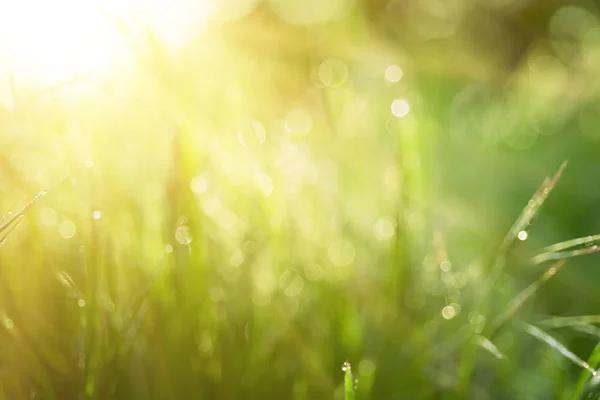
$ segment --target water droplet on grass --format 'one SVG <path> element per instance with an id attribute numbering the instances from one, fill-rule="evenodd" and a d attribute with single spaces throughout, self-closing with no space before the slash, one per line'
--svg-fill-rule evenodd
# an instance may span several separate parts
<path id="1" fill-rule="evenodd" d="M 519 233 L 518 231 L 517 237 L 519 240 L 524 241 L 528 238 L 528 233 L 525 231 L 520 231 Z"/>

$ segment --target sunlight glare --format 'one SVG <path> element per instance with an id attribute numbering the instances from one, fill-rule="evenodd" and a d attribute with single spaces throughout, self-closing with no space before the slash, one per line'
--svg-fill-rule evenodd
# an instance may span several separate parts
<path id="1" fill-rule="evenodd" d="M 0 9 L 0 60 L 11 69 L 17 80 L 22 79 L 42 85 L 52 85 L 72 79 L 77 76 L 105 70 L 111 62 L 118 47 L 115 34 L 106 19 L 96 10 L 91 2 L 82 0 L 57 0 L 50 2 L 42 0 L 22 0 L 11 2 Z M 10 71 L 2 71 L 3 75 Z"/>
<path id="2" fill-rule="evenodd" d="M 25 82 L 29 85 L 52 86 L 80 77 L 88 77 L 108 73 L 116 66 L 128 62 L 125 32 L 119 30 L 118 21 L 122 20 L 137 26 L 151 29 L 167 47 L 176 47 L 188 40 L 202 28 L 209 15 L 208 0 L 150 0 L 143 2 L 132 0 L 17 0 L 0 3 L 0 81 L 4 83 L 12 73 L 17 84 Z"/>

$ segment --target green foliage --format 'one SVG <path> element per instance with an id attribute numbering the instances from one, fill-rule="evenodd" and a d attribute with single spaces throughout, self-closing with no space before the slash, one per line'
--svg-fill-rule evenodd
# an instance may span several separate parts
<path id="1" fill-rule="evenodd" d="M 197 40 L 173 50 L 151 31 L 132 29 L 125 20 L 116 20 L 131 46 L 132 66 L 97 81 L 75 82 L 34 96 L 21 93 L 11 107 L 0 109 L 0 139 L 7 150 L 0 155 L 0 209 L 6 209 L 70 169 L 69 179 L 0 221 L 0 398 L 79 399 L 432 399 L 592 398 L 595 392 L 599 333 L 596 257 L 575 257 L 598 251 L 598 232 L 594 134 L 598 45 L 594 45 L 600 23 L 588 15 L 582 28 L 568 18 L 582 17 L 579 7 L 549 11 L 552 39 L 520 43 L 520 54 L 501 38 L 515 31 L 487 23 L 488 5 L 466 6 L 467 2 L 438 2 L 437 14 L 406 20 L 397 3 L 358 5 L 327 24 L 293 20 L 308 15 L 282 11 L 288 2 L 265 2 L 235 22 L 210 24 Z M 488 54 L 487 48 L 505 49 L 519 65 L 506 65 Z M 484 41 L 493 26 L 490 42 L 483 54 L 461 32 Z M 506 15 L 520 11 L 517 2 L 510 2 Z"/>
<path id="2" fill-rule="evenodd" d="M 350 363 L 346 362 L 343 365 L 342 369 L 344 372 L 344 400 L 355 400 L 355 382 L 353 377 Z"/>

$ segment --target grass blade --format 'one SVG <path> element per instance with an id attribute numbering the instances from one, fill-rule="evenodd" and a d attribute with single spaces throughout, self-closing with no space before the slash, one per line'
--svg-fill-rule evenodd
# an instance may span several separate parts
<path id="1" fill-rule="evenodd" d="M 344 381 L 344 386 L 345 400 L 355 400 L 355 386 L 354 388 L 355 383 L 353 377 L 350 363 L 346 362 L 341 366 L 345 374 Z"/>
<path id="2" fill-rule="evenodd" d="M 531 335 L 544 342 L 570 360 L 577 365 L 584 369 L 588 371 L 593 375 L 597 375 L 597 371 L 593 368 L 587 362 L 583 360 L 573 353 L 565 346 L 553 337 L 537 327 L 529 324 L 524 324 L 524 330 Z"/>
<path id="3" fill-rule="evenodd" d="M 5 231 L 4 235 L 0 238 L 0 246 L 2 246 L 6 241 L 9 235 L 19 224 L 24 217 L 23 213 L 22 215 L 19 215 L 12 225 L 8 226 Z"/>
<path id="4" fill-rule="evenodd" d="M 536 256 L 532 258 L 531 262 L 536 265 L 552 260 L 560 260 L 582 255 L 594 253 L 600 251 L 600 246 L 594 244 L 593 246 L 585 248 L 569 251 L 561 251 L 549 253 L 543 253 Z"/>
<path id="5" fill-rule="evenodd" d="M 59 184 L 67 178 L 70 174 L 67 174 L 55 182 L 47 188 L 42 190 L 27 204 L 18 212 L 11 217 L 0 225 L 0 233 L 4 232 L 16 222 L 18 222 L 33 205 L 51 189 Z"/>
<path id="6" fill-rule="evenodd" d="M 510 301 L 504 311 L 492 321 L 489 336 L 491 337 L 508 322 L 524 304 L 528 300 L 533 296 L 542 285 L 556 274 L 565 263 L 567 260 L 561 260 L 548 269 L 541 277 L 519 293 Z"/>
<path id="7" fill-rule="evenodd" d="M 585 316 L 561 317 L 556 317 L 540 321 L 535 325 L 549 329 L 554 328 L 570 327 L 579 326 L 585 325 L 596 324 L 600 323 L 600 315 L 587 315 Z"/>
<path id="8" fill-rule="evenodd" d="M 486 286 L 482 292 L 482 305 L 479 311 L 482 315 L 488 315 L 490 307 L 489 303 L 491 295 L 497 282 L 502 275 L 507 262 L 508 256 L 517 240 L 520 232 L 525 230 L 531 226 L 535 219 L 539 214 L 544 203 L 556 185 L 562 174 L 568 162 L 564 161 L 551 179 L 546 178 L 524 208 L 521 213 L 504 238 L 496 255 L 490 263 L 491 267 L 490 277 Z M 475 362 L 475 351 L 473 347 L 477 342 L 470 342 L 462 353 L 459 369 L 459 380 L 457 392 L 457 397 L 466 396 L 471 383 L 470 381 Z M 502 314 L 496 323 L 491 325 L 491 330 L 492 334 L 498 330 L 518 309 L 520 305 L 516 303 L 511 306 L 510 303 L 508 311 Z M 534 293 L 538 288 L 531 289 L 530 295 L 523 294 L 523 302 Z M 510 307 L 514 307 L 511 312 Z"/>
<path id="9" fill-rule="evenodd" d="M 572 326 L 573 330 L 589 335 L 593 336 L 596 338 L 600 338 L 600 328 L 597 327 L 593 325 L 580 325 L 576 326 Z"/>
<path id="10" fill-rule="evenodd" d="M 581 373 L 577 381 L 574 389 L 569 399 L 572 400 L 576 400 L 583 397 L 582 396 L 586 383 L 591 376 L 597 375 L 586 369 L 584 369 Z M 600 342 L 595 347 L 587 362 L 587 364 L 595 368 L 600 364 Z"/>
<path id="11" fill-rule="evenodd" d="M 501 246 L 501 252 L 507 252 L 514 243 L 517 238 L 518 233 L 527 229 L 534 221 L 539 214 L 543 205 L 560 178 L 568 162 L 564 161 L 551 179 L 546 178 L 542 184 L 529 201 L 513 225 L 504 239 Z"/>
<path id="12" fill-rule="evenodd" d="M 546 247 L 542 250 L 545 252 L 552 252 L 563 251 L 575 247 L 586 246 L 590 246 L 600 244 L 600 235 L 593 235 L 589 236 L 573 239 L 566 241 L 557 243 Z"/>
<path id="13" fill-rule="evenodd" d="M 487 338 L 483 336 L 479 335 L 476 337 L 476 341 L 479 346 L 488 351 L 498 359 L 506 359 L 506 356 L 501 352 L 498 349 L 493 342 L 492 342 Z"/>

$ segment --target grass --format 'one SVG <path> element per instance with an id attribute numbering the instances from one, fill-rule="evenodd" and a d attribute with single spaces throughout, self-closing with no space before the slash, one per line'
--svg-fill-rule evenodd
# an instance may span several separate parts
<path id="1" fill-rule="evenodd" d="M 544 161 L 528 145 L 533 134 L 541 147 L 568 141 L 540 134 L 578 117 L 587 100 L 579 97 L 566 107 L 563 98 L 572 92 L 561 78 L 566 65 L 535 69 L 543 48 L 531 50 L 529 67 L 516 70 L 505 85 L 478 82 L 470 74 L 495 76 L 492 63 L 474 58 L 467 71 L 456 71 L 454 63 L 443 68 L 409 45 L 404 53 L 378 20 L 361 7 L 334 23 L 303 28 L 277 19 L 265 7 L 230 25 L 214 24 L 197 41 L 177 50 L 167 48 L 156 35 L 123 30 L 131 44 L 135 63 L 112 77 L 60 86 L 0 111 L 0 138 L 10 151 L 0 156 L 1 209 L 13 209 L 16 200 L 27 204 L 0 221 L 0 399 L 362 399 L 430 399 L 594 398 L 598 361 L 599 321 L 593 292 L 596 275 L 580 267 L 594 258 L 599 238 L 594 235 L 547 245 L 588 230 L 559 220 L 571 207 L 593 213 L 591 203 L 567 206 L 593 189 L 587 179 L 584 194 L 573 184 L 583 161 L 558 145 Z M 404 75 L 398 83 L 384 78 L 387 66 L 401 65 Z M 402 98 L 409 106 L 408 113 L 392 114 L 391 103 Z M 572 159 L 547 178 L 541 179 L 559 163 L 557 155 Z M 574 300 L 566 306 L 552 297 L 566 294 Z M 67 169 L 70 175 L 40 193 Z M 528 130 L 533 118 L 539 125 L 535 134 Z M 553 83 L 542 91 L 536 82 Z"/>

